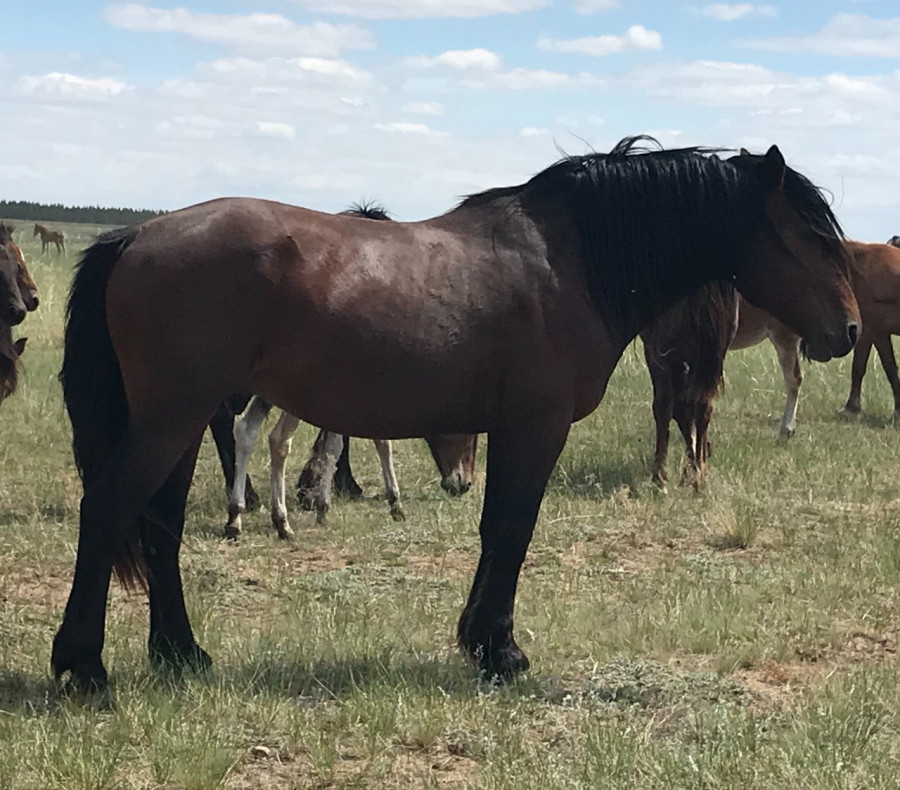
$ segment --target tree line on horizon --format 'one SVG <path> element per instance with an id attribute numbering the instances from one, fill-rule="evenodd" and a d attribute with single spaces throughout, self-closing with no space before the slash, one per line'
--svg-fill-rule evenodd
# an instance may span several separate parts
<path id="1" fill-rule="evenodd" d="M 58 203 L 46 204 L 29 201 L 14 201 L 0 200 L 0 217 L 13 220 L 83 223 L 102 225 L 126 225 L 159 216 L 167 212 L 154 210 L 92 206 L 67 206 Z"/>

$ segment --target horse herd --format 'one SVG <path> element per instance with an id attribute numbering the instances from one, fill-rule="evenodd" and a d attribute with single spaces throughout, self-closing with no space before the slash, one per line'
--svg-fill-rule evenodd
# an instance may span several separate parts
<path id="1" fill-rule="evenodd" d="M 72 590 L 52 650 L 53 671 L 80 692 L 103 691 L 109 681 L 102 661 L 108 588 L 113 570 L 124 584 L 146 588 L 150 602 L 149 656 L 156 663 L 205 669 L 212 661 L 194 638 L 183 596 L 179 560 L 186 500 L 203 431 L 212 426 L 231 495 L 228 532 L 236 536 L 251 489 L 245 473 L 248 451 L 272 403 L 285 410 L 271 437 L 273 517 L 280 536 L 291 535 L 284 509 L 284 457 L 297 419 L 324 427 L 302 478 L 307 500 L 324 518 L 333 478 L 354 490 L 347 454 L 350 435 L 385 440 L 426 436 L 447 490 L 462 494 L 471 484 L 477 434 L 488 434 L 486 486 L 480 525 L 481 557 L 457 631 L 458 644 L 484 674 L 507 679 L 530 666 L 512 633 L 516 587 L 546 485 L 572 424 L 596 409 L 623 350 L 640 332 L 653 382 L 658 441 L 653 476 L 663 486 L 669 422 L 674 417 L 687 442 L 687 482 L 700 485 L 709 449 L 706 433 L 726 351 L 771 339 L 777 349 L 789 395 L 781 433 L 793 432 L 801 351 L 820 362 L 856 351 L 848 410 L 859 409 L 859 384 L 873 343 L 899 396 L 890 340 L 900 287 L 900 249 L 845 241 L 839 223 L 817 188 L 786 164 L 776 145 L 763 155 L 698 148 L 663 150 L 648 138 L 632 137 L 605 154 L 565 157 L 522 184 L 474 194 L 443 215 L 414 223 L 393 222 L 362 209 L 335 216 L 260 199 L 217 199 L 102 235 L 80 258 L 67 304 L 62 383 L 84 493 Z M 38 300 L 8 231 L 0 251 L 0 323 L 17 325 Z M 403 517 L 389 451 L 380 453 L 391 513 Z M 0 352 L 15 363 L 23 348 L 0 339 Z"/>

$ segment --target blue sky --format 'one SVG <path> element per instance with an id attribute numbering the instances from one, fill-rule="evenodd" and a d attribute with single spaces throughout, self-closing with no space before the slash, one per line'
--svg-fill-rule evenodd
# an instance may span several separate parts
<path id="1" fill-rule="evenodd" d="M 5 7 L 0 36 L 0 90 L 7 101 L 0 197 L 10 199 L 171 209 L 221 195 L 255 195 L 332 211 L 364 198 L 382 200 L 398 219 L 417 219 L 445 211 L 463 194 L 521 181 L 567 152 L 609 149 L 624 135 L 648 132 L 668 146 L 703 144 L 761 151 L 776 142 L 792 165 L 834 194 L 835 208 L 851 237 L 880 241 L 900 232 L 900 10 L 896 2 L 835 0 L 770 3 L 684 3 L 673 0 L 192 0 L 180 4 L 34 1 Z"/>

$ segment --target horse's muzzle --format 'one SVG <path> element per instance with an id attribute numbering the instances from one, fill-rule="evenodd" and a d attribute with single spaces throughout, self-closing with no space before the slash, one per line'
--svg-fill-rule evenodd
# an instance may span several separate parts
<path id="1" fill-rule="evenodd" d="M 0 319 L 9 326 L 17 326 L 25 319 L 27 312 L 24 304 L 20 301 L 10 301 L 5 307 L 0 315 Z"/>
<path id="2" fill-rule="evenodd" d="M 854 321 L 847 321 L 843 332 L 825 335 L 821 340 L 816 342 L 805 339 L 801 340 L 801 351 L 805 357 L 820 362 L 826 362 L 833 358 L 845 356 L 852 350 L 858 339 L 860 330 L 859 324 Z"/>
<path id="3" fill-rule="evenodd" d="M 441 483 L 442 489 L 453 496 L 462 496 L 471 488 L 472 482 L 463 478 L 459 472 L 454 472 L 442 478 Z"/>

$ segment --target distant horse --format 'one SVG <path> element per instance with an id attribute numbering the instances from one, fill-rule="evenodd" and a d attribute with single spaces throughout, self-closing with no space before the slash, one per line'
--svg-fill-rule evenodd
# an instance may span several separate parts
<path id="1" fill-rule="evenodd" d="M 317 521 L 322 523 L 328 510 L 337 457 L 346 458 L 346 473 L 355 485 L 349 465 L 349 456 L 343 452 L 349 447 L 350 437 L 321 430 L 298 483 L 298 493 L 304 508 L 317 511 Z M 241 517 L 245 509 L 243 482 L 247 481 L 246 467 L 261 424 L 271 409 L 271 405 L 258 396 L 253 398 L 243 416 L 235 422 L 235 483 L 229 500 L 228 519 L 225 528 L 226 537 L 237 537 L 241 531 Z M 271 466 L 271 517 L 273 526 L 281 539 L 290 539 L 294 533 L 288 521 L 285 497 L 284 474 L 285 462 L 290 450 L 292 436 L 301 421 L 284 411 L 269 435 Z M 425 438 L 439 469 L 448 471 L 442 478 L 442 488 L 453 493 L 462 494 L 470 487 L 474 469 L 477 435 Z M 373 441 L 380 460 L 386 496 L 394 520 L 404 519 L 390 441 L 377 439 Z"/>
<path id="2" fill-rule="evenodd" d="M 666 463 L 668 451 L 670 422 L 674 418 L 684 439 L 686 448 L 686 463 L 682 476 L 682 485 L 690 483 L 697 491 L 703 482 L 709 453 L 708 430 L 713 408 L 713 401 L 722 383 L 724 357 L 737 329 L 737 310 L 739 298 L 732 285 L 717 282 L 705 285 L 689 297 L 678 302 L 640 333 L 653 389 L 653 412 L 656 428 L 656 441 L 651 478 L 665 491 L 667 478 Z"/>
<path id="3" fill-rule="evenodd" d="M 900 248 L 900 236 L 894 235 L 886 243 L 892 246 Z"/>
<path id="4" fill-rule="evenodd" d="M 595 410 L 624 348 L 653 318 L 707 281 L 727 281 L 803 335 L 810 357 L 821 361 L 851 351 L 860 319 L 849 281 L 840 227 L 825 200 L 806 178 L 786 166 L 779 149 L 722 159 L 707 149 L 647 150 L 630 137 L 609 153 L 567 157 L 521 184 L 475 194 L 442 216 L 413 223 L 375 222 L 248 198 L 217 199 L 103 235 L 83 253 L 68 301 L 62 381 L 84 493 L 73 585 L 52 652 L 53 671 L 81 692 L 107 688 L 102 655 L 107 595 L 113 567 L 126 585 L 146 584 L 150 601 L 149 653 L 154 662 L 207 668 L 212 661 L 194 638 L 184 601 L 179 563 L 186 499 L 203 431 L 219 404 L 234 392 L 255 393 L 304 420 L 349 435 L 383 438 L 488 433 L 487 476 L 480 528 L 482 556 L 456 633 L 459 645 L 486 675 L 508 678 L 530 666 L 513 635 L 515 590 L 548 479 L 573 423 Z"/>
<path id="5" fill-rule="evenodd" d="M 51 230 L 39 223 L 35 223 L 34 228 L 33 237 L 40 235 L 42 246 L 42 255 L 45 253 L 51 244 L 55 244 L 58 254 L 65 251 L 65 242 L 64 235 L 61 231 Z"/>

